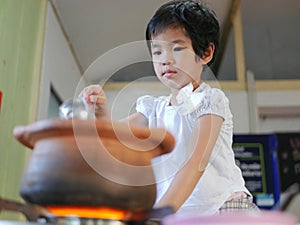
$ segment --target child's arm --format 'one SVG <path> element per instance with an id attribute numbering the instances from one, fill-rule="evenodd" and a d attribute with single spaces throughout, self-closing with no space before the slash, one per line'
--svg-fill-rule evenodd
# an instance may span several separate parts
<path id="1" fill-rule="evenodd" d="M 121 120 L 119 121 L 123 122 L 127 122 L 129 125 L 136 126 L 148 126 L 148 121 L 145 116 L 141 113 L 139 112 L 135 112 L 137 113 L 134 113 L 129 116 L 128 117 Z"/>
<path id="2" fill-rule="evenodd" d="M 107 119 L 111 120 L 111 114 L 107 103 L 107 99 L 105 93 L 100 85 L 90 85 L 83 89 L 79 95 L 80 96 L 84 98 L 90 105 L 93 105 L 94 112 L 97 119 Z M 147 126 L 147 120 L 145 116 L 141 113 L 135 113 L 120 121 L 124 122 L 128 122 L 130 126 L 131 125 L 140 126 Z"/>
<path id="3" fill-rule="evenodd" d="M 157 204 L 156 207 L 172 206 L 176 212 L 188 197 L 189 197 L 205 170 L 205 168 L 208 162 L 213 148 L 217 139 L 223 122 L 223 118 L 215 115 L 203 115 L 197 119 L 196 124 L 193 131 L 189 148 L 192 148 L 190 152 L 193 152 L 189 160 L 185 165 L 176 175 L 174 179 L 169 188 L 165 194 Z"/>

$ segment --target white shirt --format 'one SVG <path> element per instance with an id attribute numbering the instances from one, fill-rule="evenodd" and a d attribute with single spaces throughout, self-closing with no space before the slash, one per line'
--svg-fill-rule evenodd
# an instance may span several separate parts
<path id="1" fill-rule="evenodd" d="M 158 127 L 165 128 L 173 135 L 176 141 L 176 145 L 171 153 L 154 158 L 152 162 L 157 184 L 157 197 L 156 202 L 158 202 L 167 190 L 177 172 L 184 164 L 191 153 L 187 151 L 193 127 L 197 118 L 206 114 L 212 114 L 220 116 L 224 119 L 221 130 L 204 173 L 192 193 L 176 213 L 193 213 L 210 215 L 215 214 L 225 201 L 235 192 L 245 192 L 250 194 L 246 187 L 241 171 L 235 163 L 234 154 L 232 147 L 233 124 L 232 119 L 232 115 L 229 106 L 229 101 L 220 89 L 212 88 L 204 82 L 194 91 L 189 98 L 196 98 L 197 105 L 194 108 L 189 105 L 189 109 L 182 115 L 182 107 L 174 106 L 169 106 L 170 97 L 163 96 L 159 97 L 147 96 L 140 97 L 137 101 L 136 110 L 144 115 L 148 120 L 149 128 Z M 184 183 L 181 187 L 184 188 Z"/>

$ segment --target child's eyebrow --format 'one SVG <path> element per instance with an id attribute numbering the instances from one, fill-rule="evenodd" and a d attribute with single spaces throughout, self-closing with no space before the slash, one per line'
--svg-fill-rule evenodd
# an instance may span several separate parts
<path id="1" fill-rule="evenodd" d="M 181 44 L 185 43 L 185 41 L 180 39 L 178 39 L 171 42 L 174 44 Z"/>
<path id="2" fill-rule="evenodd" d="M 173 42 L 159 41 L 152 41 L 152 47 L 154 47 L 152 48 L 159 47 L 165 43 L 172 44 L 172 45 L 175 44 L 184 44 L 185 42 L 185 41 L 181 39 L 177 39 L 175 40 L 171 41 Z"/>

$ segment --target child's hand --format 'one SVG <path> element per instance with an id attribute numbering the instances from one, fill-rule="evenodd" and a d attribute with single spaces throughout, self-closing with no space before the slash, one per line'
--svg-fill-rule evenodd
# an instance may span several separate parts
<path id="1" fill-rule="evenodd" d="M 97 119 L 104 118 L 108 118 L 108 112 L 107 99 L 105 94 L 101 86 L 99 85 L 91 85 L 84 88 L 79 95 L 81 97 L 85 99 L 94 112 Z"/>

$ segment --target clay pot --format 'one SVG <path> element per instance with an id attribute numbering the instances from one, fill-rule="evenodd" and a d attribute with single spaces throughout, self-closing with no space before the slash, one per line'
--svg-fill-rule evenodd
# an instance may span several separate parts
<path id="1" fill-rule="evenodd" d="M 175 143 L 174 139 L 166 130 L 157 128 L 151 129 L 140 127 L 130 127 L 123 123 L 100 120 L 72 120 L 51 119 L 39 121 L 27 126 L 19 126 L 14 129 L 14 135 L 19 142 L 33 150 L 30 159 L 22 177 L 20 190 L 20 194 L 26 202 L 46 206 L 56 205 L 103 206 L 125 209 L 151 209 L 156 197 L 156 188 L 153 170 L 151 163 L 152 158 L 169 152 L 173 149 Z"/>

